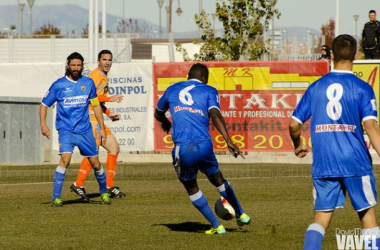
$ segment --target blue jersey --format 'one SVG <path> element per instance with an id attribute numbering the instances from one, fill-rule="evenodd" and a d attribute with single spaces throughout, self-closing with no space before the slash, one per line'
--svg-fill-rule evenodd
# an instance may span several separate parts
<path id="1" fill-rule="evenodd" d="M 302 124 L 311 117 L 311 124 L 310 128 L 311 134 L 313 153 L 313 157 L 312 174 L 314 178 L 363 176 L 372 173 L 372 160 L 364 140 L 361 123 L 367 120 L 372 119 L 377 120 L 377 113 L 376 102 L 374 92 L 371 86 L 357 77 L 351 71 L 332 71 L 309 86 L 293 114 L 293 118 Z"/>
<path id="2" fill-rule="evenodd" d="M 170 108 L 170 112 L 173 121 L 172 134 L 174 143 L 179 145 L 207 140 L 211 140 L 211 137 L 209 133 L 209 120 L 208 111 L 212 108 L 216 108 L 220 109 L 218 94 L 216 89 L 197 80 L 191 79 L 191 80 L 180 82 L 173 85 L 168 88 L 160 99 L 157 105 L 157 109 L 161 111 L 165 111 Z"/>
<path id="3" fill-rule="evenodd" d="M 56 130 L 66 130 L 75 133 L 82 133 L 92 128 L 88 117 L 90 99 L 96 98 L 97 96 L 95 86 L 93 80 L 87 77 L 83 76 L 76 82 L 66 77 L 62 77 L 53 83 L 42 100 L 42 104 L 49 107 L 57 101 Z"/>

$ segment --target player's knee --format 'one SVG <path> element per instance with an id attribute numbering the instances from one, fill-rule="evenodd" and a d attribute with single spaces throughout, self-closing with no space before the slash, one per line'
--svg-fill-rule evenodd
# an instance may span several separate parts
<path id="1" fill-rule="evenodd" d="M 98 170 L 100 170 L 101 166 L 100 162 L 98 157 L 89 157 L 88 159 L 93 169 Z"/>
<path id="2" fill-rule="evenodd" d="M 198 192 L 199 190 L 196 179 L 192 180 L 186 180 L 180 179 L 181 182 L 184 186 L 189 195 L 192 195 Z"/>
<path id="3" fill-rule="evenodd" d="M 219 171 L 214 174 L 208 175 L 207 176 L 209 180 L 213 185 L 218 187 L 219 186 L 224 185 L 222 184 L 226 181 L 225 180 L 221 172 Z"/>

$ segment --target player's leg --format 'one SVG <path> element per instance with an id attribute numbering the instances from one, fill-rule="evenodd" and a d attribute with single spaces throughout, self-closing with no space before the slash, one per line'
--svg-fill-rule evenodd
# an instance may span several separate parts
<path id="1" fill-rule="evenodd" d="M 201 172 L 205 173 L 211 183 L 217 188 L 220 193 L 231 205 L 234 209 L 236 214 L 237 222 L 239 226 L 242 226 L 250 223 L 251 219 L 247 214 L 245 214 L 239 202 L 233 189 L 231 184 L 225 179 L 219 169 L 219 166 L 213 150 L 213 146 L 211 141 L 206 141 L 199 144 L 199 151 L 201 156 L 200 167 Z"/>
<path id="2" fill-rule="evenodd" d="M 71 134 L 70 132 L 64 131 L 59 131 L 59 143 L 60 145 L 59 152 L 61 156 L 59 164 L 56 169 L 53 182 L 54 184 L 53 189 L 53 193 L 51 205 L 54 206 L 62 206 L 63 204 L 61 200 L 61 196 L 63 184 L 65 177 L 66 170 L 70 163 L 72 154 L 74 147 L 72 140 L 75 135 Z"/>
<path id="3" fill-rule="evenodd" d="M 177 173 L 179 179 L 184 186 L 187 192 L 192 203 L 212 225 L 212 228 L 205 233 L 208 234 L 221 234 L 225 233 L 225 229 L 218 220 L 212 211 L 208 203 L 206 198 L 198 187 L 196 179 L 198 170 L 196 165 L 199 158 L 199 156 L 196 151 L 193 147 L 194 143 L 190 145 L 176 145 L 173 151 L 173 165 Z"/>
<path id="4" fill-rule="evenodd" d="M 87 179 L 88 175 L 92 168 L 91 164 L 90 163 L 87 158 L 88 157 L 84 157 L 81 163 L 77 178 L 73 185 L 69 188 L 73 191 L 79 195 L 83 198 L 84 198 L 82 194 L 83 192 L 85 195 L 84 184 L 85 180 Z M 101 142 L 100 141 L 100 137 L 99 139 L 98 132 L 100 131 L 100 127 L 96 119 L 90 119 L 92 127 L 92 129 L 96 142 L 97 146 L 99 147 Z"/>
<path id="5" fill-rule="evenodd" d="M 319 178 L 313 180 L 314 187 L 313 188 L 314 204 L 314 208 L 315 214 L 313 223 L 309 225 L 305 234 L 303 250 L 318 250 L 322 248 L 322 244 L 324 237 L 325 231 L 328 227 L 332 218 L 333 212 L 335 208 L 339 208 L 344 206 L 345 198 L 345 190 L 341 183 L 341 179 L 337 178 L 333 178 L 325 179 Z"/>
<path id="6" fill-rule="evenodd" d="M 380 245 L 380 232 L 379 228 L 377 224 L 375 212 L 375 206 L 377 203 L 376 182 L 373 174 L 357 177 L 344 178 L 344 184 L 345 184 L 353 206 L 358 213 L 362 226 L 362 233 L 364 236 L 364 243 L 365 249 L 373 249 L 374 243 L 378 248 Z"/>
<path id="7" fill-rule="evenodd" d="M 111 197 L 114 197 L 121 198 L 126 196 L 125 193 L 121 192 L 118 187 L 114 185 L 114 180 L 116 173 L 117 163 L 117 159 L 120 149 L 119 145 L 116 138 L 115 137 L 112 133 L 107 126 L 106 130 L 107 138 L 106 143 L 101 145 L 107 150 L 107 158 L 106 167 L 107 175 L 106 173 L 107 178 L 106 183 L 107 181 L 107 187 L 108 191 L 111 195 Z"/>
<path id="8" fill-rule="evenodd" d="M 85 157 L 87 157 L 91 165 L 94 170 L 96 179 L 99 185 L 99 191 L 104 204 L 111 204 L 110 196 L 107 192 L 106 181 L 106 177 L 104 169 L 99 160 L 98 155 L 98 148 L 97 148 L 94 136 L 91 130 L 90 130 L 80 135 L 78 142 L 78 147 L 81 154 Z"/>

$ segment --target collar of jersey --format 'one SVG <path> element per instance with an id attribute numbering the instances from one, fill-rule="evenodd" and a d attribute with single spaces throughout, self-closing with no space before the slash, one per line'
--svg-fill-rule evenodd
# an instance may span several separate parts
<path id="1" fill-rule="evenodd" d="M 71 79 L 67 77 L 69 76 L 65 76 L 67 80 L 71 81 L 70 82 L 76 83 L 78 82 Z"/>
<path id="2" fill-rule="evenodd" d="M 331 72 L 338 73 L 348 73 L 353 74 L 353 72 L 352 71 L 344 70 L 331 70 Z"/>
<path id="3" fill-rule="evenodd" d="M 203 82 L 197 79 L 189 79 L 189 81 L 196 81 L 200 83 L 201 83 Z"/>

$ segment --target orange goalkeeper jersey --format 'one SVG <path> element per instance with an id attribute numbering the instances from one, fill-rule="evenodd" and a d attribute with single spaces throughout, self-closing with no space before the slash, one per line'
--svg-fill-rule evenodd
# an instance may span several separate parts
<path id="1" fill-rule="evenodd" d="M 109 101 L 109 98 L 107 97 L 108 87 L 108 79 L 105 73 L 98 68 L 96 68 L 87 76 L 92 79 L 93 79 L 95 85 L 98 98 L 100 102 L 104 102 Z M 89 112 L 90 118 L 95 118 L 95 114 L 94 113 L 93 108 L 90 104 Z"/>

